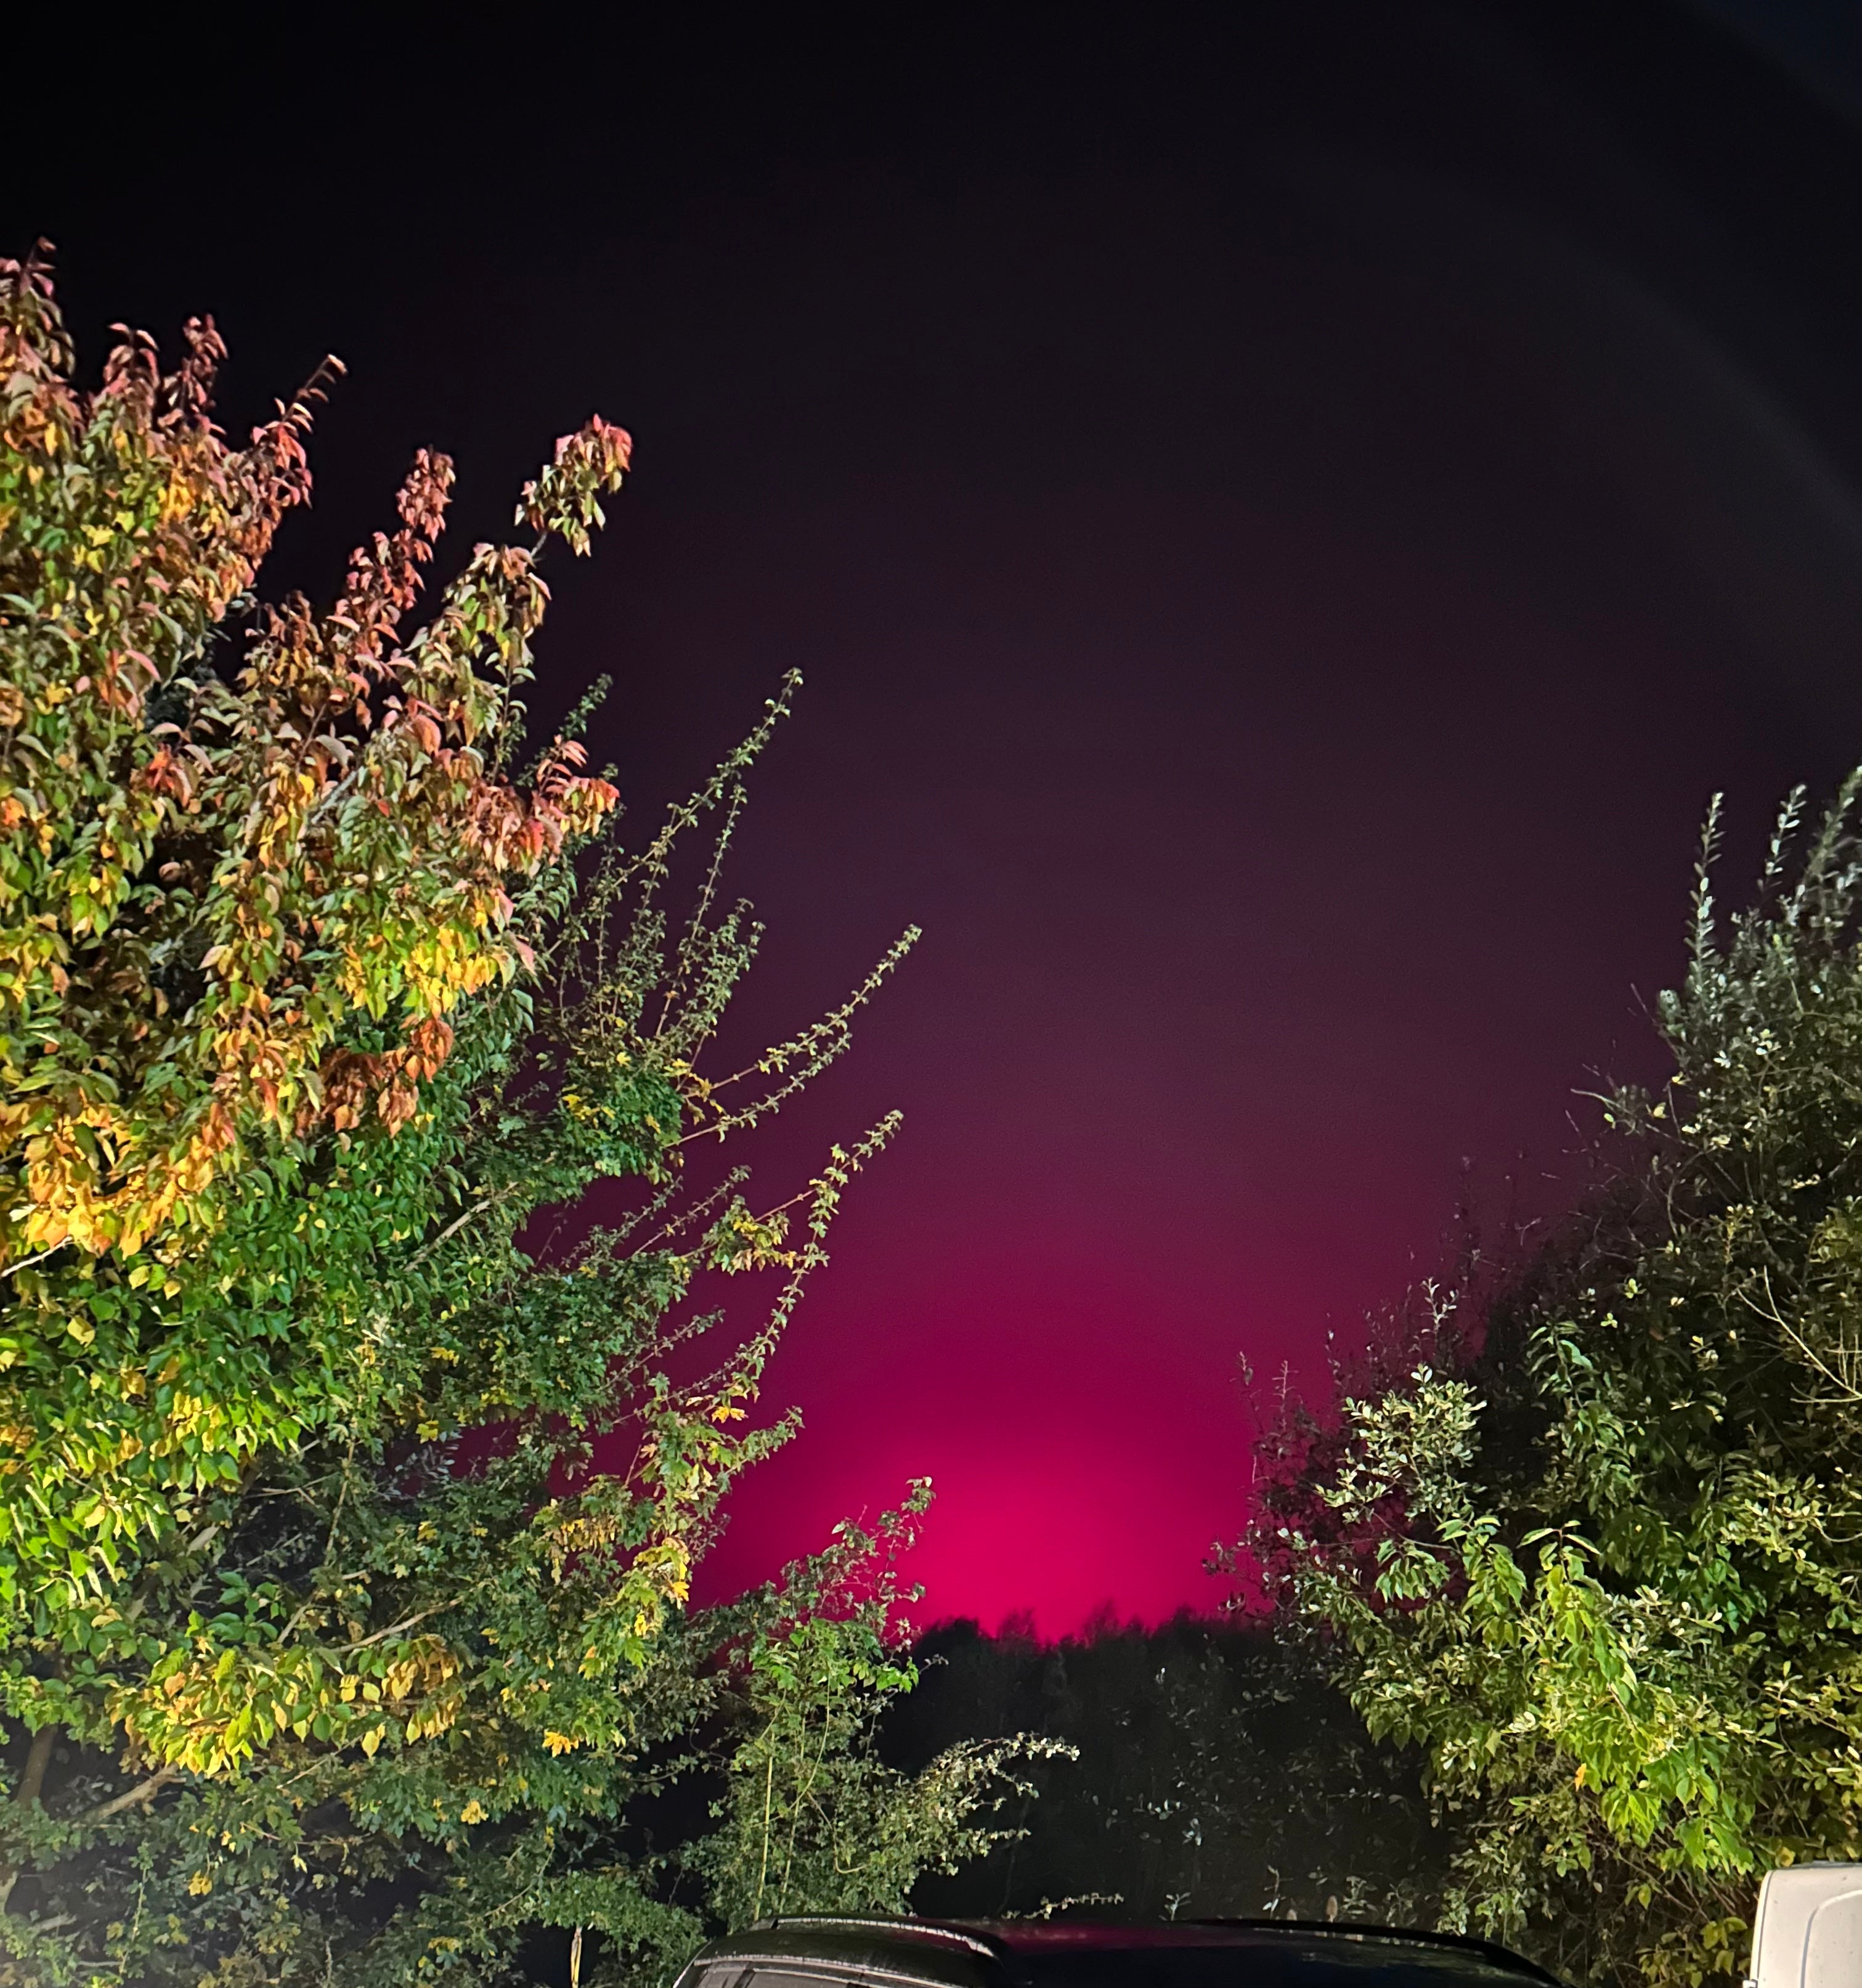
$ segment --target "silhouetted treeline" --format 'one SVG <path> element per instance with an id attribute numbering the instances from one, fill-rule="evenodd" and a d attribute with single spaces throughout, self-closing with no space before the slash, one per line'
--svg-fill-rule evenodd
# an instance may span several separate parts
<path id="1" fill-rule="evenodd" d="M 889 1712 L 883 1744 L 899 1766 L 915 1767 L 955 1740 L 1030 1730 L 1073 1742 L 1080 1757 L 1036 1769 L 1041 1793 L 1009 1817 L 1029 1834 L 955 1876 L 921 1879 L 914 1899 L 922 1912 L 967 1916 L 1038 1913 L 1069 1899 L 1117 1899 L 1117 1915 L 1196 1917 L 1280 1915 L 1426 1922 L 1448 1848 L 1430 1821 L 1414 1760 L 1374 1743 L 1343 1696 L 1321 1674 L 1321 1652 L 1262 1624 L 1219 1625 L 1185 1616 L 1154 1631 L 1100 1623 L 1080 1638 L 1044 1647 L 1012 1624 L 993 1637 L 967 1621 L 934 1628 L 917 1645 L 922 1681 Z"/>

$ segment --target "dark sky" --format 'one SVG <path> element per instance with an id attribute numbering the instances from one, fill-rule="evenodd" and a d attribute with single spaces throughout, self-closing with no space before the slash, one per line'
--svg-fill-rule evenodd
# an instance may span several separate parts
<path id="1" fill-rule="evenodd" d="M 677 34 L 613 25 L 384 32 L 373 16 L 323 16 L 289 54 L 155 26 L 17 113 L 0 210 L 8 250 L 49 234 L 93 360 L 106 323 L 215 312 L 234 346 L 231 411 L 246 419 L 333 348 L 351 369 L 321 428 L 319 508 L 282 549 L 279 577 L 326 590 L 418 442 L 459 458 L 458 536 L 490 535 L 549 441 L 597 408 L 635 433 L 637 474 L 594 563 L 561 563 L 537 706 L 554 712 L 603 670 L 617 686 L 595 742 L 646 810 L 699 774 L 791 664 L 808 676 L 799 715 L 767 758 L 735 872 L 772 927 L 742 1027 L 781 1028 L 830 999 L 910 919 L 927 937 L 846 1064 L 765 1142 L 769 1190 L 895 1104 L 905 1133 L 858 1192 L 772 1378 L 809 1430 L 745 1490 L 711 1585 L 752 1577 L 928 1472 L 941 1499 L 921 1560 L 927 1615 L 1029 1608 L 1060 1631 L 1103 1601 L 1150 1617 L 1214 1598 L 1200 1558 L 1243 1520 L 1249 1469 L 1235 1357 L 1318 1381 L 1325 1341 L 1437 1261 L 1468 1162 L 1482 1207 L 1557 1205 L 1576 1086 L 1655 1067 L 1636 1000 L 1674 977 L 1691 849 L 1708 793 L 1731 789 L 1741 850 L 1793 779 L 1826 784 L 1862 749 L 1862 129 L 1830 9 L 1777 8 L 1797 32 L 1754 40 L 1745 6 L 1288 4 L 1248 9 L 929 12 L 916 29 L 687 14 Z"/>

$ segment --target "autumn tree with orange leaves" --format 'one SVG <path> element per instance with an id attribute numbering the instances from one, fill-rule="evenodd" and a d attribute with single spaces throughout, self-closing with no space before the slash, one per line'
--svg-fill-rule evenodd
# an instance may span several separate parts
<path id="1" fill-rule="evenodd" d="M 613 833 L 615 789 L 584 772 L 573 725 L 520 775 L 521 689 L 549 594 L 539 564 L 553 539 L 581 554 L 628 464 L 629 438 L 598 420 L 563 441 L 517 505 L 519 543 L 478 547 L 423 621 L 411 619 L 446 509 L 451 464 L 422 453 L 398 496 L 399 527 L 357 552 L 336 606 L 255 605 L 252 589 L 280 519 L 309 492 L 306 445 L 317 381 L 235 448 L 211 418 L 218 336 L 195 322 L 171 371 L 147 337 L 126 334 L 84 392 L 42 258 L 0 265 L 0 1693 L 12 1784 L 0 1814 L 0 1988 L 96 1980 L 157 1984 L 503 1980 L 523 1939 L 560 1928 L 590 1983 L 663 1964 L 702 1930 L 705 1912 L 640 1845 L 637 1804 L 729 1725 L 733 1646 L 803 1632 L 808 1592 L 692 1615 L 687 1585 L 726 1487 L 793 1426 L 754 1417 L 761 1374 L 849 1178 L 889 1135 L 888 1120 L 773 1210 L 751 1205 L 743 1170 L 691 1169 L 687 1153 L 756 1123 L 843 1049 L 854 1015 L 911 943 L 909 932 L 843 1004 L 735 1073 L 708 1073 L 705 1053 L 760 929 L 717 888 L 747 768 L 793 687 L 712 780 L 631 854 Z M 705 1364 L 667 1356 L 717 1321 L 693 1299 L 709 1275 L 772 1277 L 764 1323 Z M 525 1248 L 526 1224 L 604 1179 L 634 1184 L 633 1212 L 549 1259 Z M 708 815 L 721 826 L 686 915 L 666 915 L 676 849 Z"/>

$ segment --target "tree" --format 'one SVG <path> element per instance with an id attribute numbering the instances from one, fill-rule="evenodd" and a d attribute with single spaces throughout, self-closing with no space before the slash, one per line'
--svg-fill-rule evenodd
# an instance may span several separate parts
<path id="1" fill-rule="evenodd" d="M 211 323 L 190 323 L 182 365 L 164 377 L 146 338 L 118 346 L 95 397 L 79 394 L 43 264 L 1 268 L 0 581 L 5 590 L 0 714 L 0 1258 L 12 1290 L 0 1355 L 6 1460 L 0 1493 L 0 1598 L 15 1638 L 107 1608 L 102 1598 L 144 1549 L 194 1524 L 199 1500 L 324 1418 L 353 1378 L 368 1306 L 348 1291 L 308 1334 L 293 1327 L 310 1259 L 353 1266 L 330 1221 L 375 1215 L 329 1182 L 317 1158 L 399 1131 L 450 1054 L 456 1004 L 510 975 L 521 943 L 506 891 L 589 830 L 614 799 L 611 786 L 570 773 L 578 749 L 559 749 L 527 788 L 502 779 L 485 749 L 505 739 L 546 595 L 530 551 L 482 549 L 419 636 L 395 641 L 444 514 L 451 465 L 423 455 L 400 494 L 401 529 L 357 555 L 341 605 L 320 623 L 301 601 L 261 616 L 235 681 L 199 667 L 252 579 L 281 516 L 309 489 L 302 446 L 313 387 L 235 452 L 210 423 L 210 390 L 222 349 Z M 627 438 L 599 425 L 566 441 L 523 506 L 536 532 L 566 531 L 578 543 L 627 463 Z"/>
<path id="2" fill-rule="evenodd" d="M 140 336 L 118 345 L 93 395 L 79 391 L 43 259 L 0 268 L 0 1696 L 18 1767 L 0 1838 L 0 1983 L 505 1980 L 528 1930 L 596 1929 L 591 1982 L 681 1952 L 703 1928 L 641 1835 L 640 1807 L 731 1728 L 732 1619 L 691 1614 L 687 1584 L 728 1486 L 795 1427 L 751 1420 L 763 1369 L 851 1177 L 890 1136 L 889 1118 L 775 1209 L 752 1209 L 743 1169 L 700 1165 L 714 1143 L 755 1124 L 845 1048 L 853 1016 L 911 943 L 909 931 L 843 1005 L 733 1074 L 699 1068 L 760 930 L 718 888 L 746 769 L 787 707 L 792 681 L 719 773 L 632 854 L 613 835 L 613 788 L 583 772 L 577 718 L 524 775 L 513 772 L 549 538 L 583 553 L 628 460 L 627 437 L 598 421 L 563 442 L 519 504 L 525 544 L 476 549 L 422 627 L 405 630 L 441 523 L 451 467 L 424 454 L 400 495 L 400 529 L 357 552 L 336 608 L 255 607 L 248 591 L 280 516 L 309 489 L 302 445 L 318 382 L 234 450 L 210 418 L 218 336 L 200 322 L 171 374 Z M 631 1211 L 553 1254 L 529 1243 L 533 1219 L 605 1180 L 635 1184 Z M 718 1327 L 711 1278 L 775 1280 L 763 1324 L 691 1377 L 691 1342 Z M 719 826 L 687 916 L 666 915 L 676 851 L 708 816 Z"/>
<path id="3" fill-rule="evenodd" d="M 724 1793 L 711 1807 L 719 1827 L 694 1841 L 684 1861 L 701 1881 L 711 1917 L 735 1928 L 773 1914 L 910 1912 L 913 1889 L 928 1871 L 947 1876 L 1026 1833 L 995 1821 L 1009 1802 L 1032 1799 L 1036 1790 L 1018 1767 L 1078 1753 L 1065 1741 L 1018 1733 L 957 1738 L 912 1772 L 886 1763 L 878 1746 L 878 1726 L 890 1706 L 919 1682 L 896 1608 L 917 1593 L 900 1593 L 896 1567 L 931 1499 L 929 1480 L 919 1481 L 902 1511 L 883 1514 L 875 1535 L 843 1523 L 826 1553 L 789 1567 L 782 1582 L 739 1604 L 742 1626 L 730 1640 L 731 1673 L 740 1696 Z"/>
<path id="4" fill-rule="evenodd" d="M 1594 1191 L 1551 1247 L 1485 1302 L 1438 1293 L 1406 1381 L 1347 1398 L 1336 1427 L 1309 1424 L 1303 1459 L 1270 1505 L 1260 1543 L 1289 1605 L 1343 1639 L 1353 1700 L 1376 1734 L 1424 1748 L 1435 1790 L 1465 1831 L 1448 1919 L 1534 1943 L 1571 1972 L 1599 1979 L 1634 1966 L 1652 1980 L 1697 1982 L 1740 1967 L 1758 1877 L 1774 1863 L 1862 1857 L 1862 911 L 1855 778 L 1806 840 L 1801 793 L 1784 807 L 1753 903 L 1722 925 L 1711 895 L 1718 803 L 1699 871 L 1688 978 L 1657 1009 L 1674 1072 L 1655 1094 L 1610 1094 Z"/>

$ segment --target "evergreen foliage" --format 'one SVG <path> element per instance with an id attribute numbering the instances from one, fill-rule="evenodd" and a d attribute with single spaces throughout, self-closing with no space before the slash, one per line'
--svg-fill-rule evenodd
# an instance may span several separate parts
<path id="1" fill-rule="evenodd" d="M 1475 1292 L 1429 1293 L 1400 1381 L 1352 1392 L 1337 1425 L 1299 1429 L 1256 1544 L 1289 1606 L 1348 1648 L 1350 1696 L 1376 1736 L 1424 1749 L 1432 1789 L 1463 1832 L 1445 1918 L 1525 1942 L 1575 1976 L 1695 1983 L 1741 1969 L 1758 1879 L 1774 1863 L 1862 1858 L 1862 854 L 1854 779 L 1808 835 L 1800 794 L 1786 804 L 1752 905 L 1722 923 L 1711 896 L 1718 803 L 1700 867 L 1687 979 L 1657 1011 L 1674 1073 L 1655 1094 L 1613 1093 L 1595 1192 L 1542 1259 L 1485 1302 Z"/>
<path id="2" fill-rule="evenodd" d="M 760 929 L 718 889 L 745 769 L 786 708 L 792 682 L 715 778 L 631 854 L 611 834 L 613 786 L 583 773 L 572 726 L 522 778 L 513 773 L 547 539 L 583 553 L 627 462 L 627 437 L 598 421 L 563 442 L 519 504 L 523 544 L 476 549 L 422 627 L 404 629 L 441 521 L 451 467 L 423 455 L 400 496 L 400 529 L 357 552 L 336 608 L 254 608 L 247 593 L 281 515 L 306 497 L 309 390 L 234 450 L 210 418 L 217 336 L 197 323 L 172 374 L 140 336 L 118 346 L 94 394 L 80 391 L 43 261 L 0 269 L 0 1692 L 15 1771 L 0 1824 L 0 1983 L 269 1984 L 508 1980 L 536 1929 L 554 1928 L 583 1982 L 659 1973 L 715 1922 L 672 1848 L 652 1848 L 640 1819 L 654 1800 L 778 1717 L 832 1728 L 826 1778 L 863 1773 L 847 1697 L 898 1688 L 873 1610 L 847 1617 L 829 1588 L 861 1543 L 772 1594 L 707 1618 L 688 1609 L 688 1578 L 728 1486 L 795 1426 L 752 1420 L 762 1372 L 850 1178 L 890 1136 L 889 1118 L 776 1209 L 752 1208 L 744 1172 L 687 1163 L 772 1111 L 846 1046 L 852 1019 L 912 942 L 909 931 L 842 1006 L 732 1074 L 699 1067 Z M 553 1256 L 526 1245 L 532 1219 L 604 1180 L 634 1184 L 632 1211 Z M 774 1280 L 762 1324 L 705 1362 L 709 1279 Z M 718 832 L 688 915 L 665 911 L 675 848 L 709 816 Z M 962 1854 L 961 1813 L 988 1777 L 983 1762 L 933 1817 L 927 1857 Z M 724 1852 L 685 1860 L 732 1909 L 742 1888 Z M 908 1882 L 907 1817 L 878 1890 Z"/>

